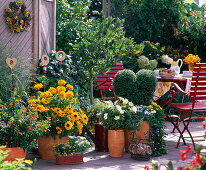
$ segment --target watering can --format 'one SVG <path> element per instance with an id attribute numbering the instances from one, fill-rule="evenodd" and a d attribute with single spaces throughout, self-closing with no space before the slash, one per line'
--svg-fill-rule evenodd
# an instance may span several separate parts
<path id="1" fill-rule="evenodd" d="M 182 59 L 178 59 L 177 61 L 172 61 L 170 62 L 171 66 L 170 69 L 174 70 L 176 74 L 179 74 L 180 73 L 180 69 L 181 69 L 183 63 Z M 179 64 L 180 61 L 180 66 Z"/>
<path id="2" fill-rule="evenodd" d="M 95 151 L 100 152 L 108 152 L 108 131 L 104 129 L 103 125 L 99 122 L 99 121 L 98 119 L 96 124 L 95 122 L 95 136 L 93 136 L 93 135 L 85 125 L 84 124 L 84 128 L 87 133 L 91 139 L 94 143 L 95 145 Z"/>

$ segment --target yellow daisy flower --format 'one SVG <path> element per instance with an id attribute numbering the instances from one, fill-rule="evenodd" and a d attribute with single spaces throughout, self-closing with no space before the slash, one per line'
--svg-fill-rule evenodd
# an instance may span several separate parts
<path id="1" fill-rule="evenodd" d="M 72 122 L 68 121 L 65 123 L 65 128 L 66 130 L 70 130 L 73 126 Z"/>
<path id="2" fill-rule="evenodd" d="M 70 90 L 73 90 L 73 86 L 69 84 L 67 84 L 66 87 L 67 88 Z"/>
<path id="3" fill-rule="evenodd" d="M 68 83 L 64 80 L 59 80 L 58 83 L 59 86 L 63 86 Z"/>
<path id="4" fill-rule="evenodd" d="M 43 88 L 43 84 L 39 83 L 41 84 L 36 84 L 34 87 L 34 89 L 39 90 L 42 88 Z"/>
<path id="5" fill-rule="evenodd" d="M 61 134 L 62 133 L 62 129 L 58 126 L 56 127 L 57 133 L 57 134 Z"/>

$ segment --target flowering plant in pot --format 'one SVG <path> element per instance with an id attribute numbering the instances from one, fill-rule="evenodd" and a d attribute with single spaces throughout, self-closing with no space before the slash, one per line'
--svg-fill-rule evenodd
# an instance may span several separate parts
<path id="1" fill-rule="evenodd" d="M 108 145 L 111 158 L 112 157 L 121 157 L 123 154 L 124 146 L 125 142 L 124 129 L 130 129 L 131 127 L 133 130 L 136 126 L 136 121 L 133 116 L 137 110 L 136 109 L 136 108 L 131 101 L 130 103 L 127 99 L 121 98 L 114 103 L 114 104 L 110 101 L 105 102 L 108 106 L 103 110 L 101 116 L 100 114 L 100 119 L 106 129 L 108 129 Z"/>
<path id="2" fill-rule="evenodd" d="M 49 130 L 47 133 L 48 137 L 43 137 L 38 141 L 39 147 L 39 152 L 43 159 L 55 159 L 52 153 L 52 144 L 48 145 L 49 150 L 45 151 L 44 149 L 45 147 L 44 145 L 50 141 L 54 139 L 53 144 L 61 142 L 67 142 L 67 136 L 76 133 L 81 134 L 83 125 L 87 124 L 88 120 L 87 115 L 83 113 L 82 109 L 78 106 L 80 105 L 77 99 L 78 96 L 73 92 L 73 86 L 69 84 L 64 80 L 59 80 L 57 87 L 50 87 L 47 91 L 43 92 L 39 90 L 43 88 L 43 84 L 37 84 L 33 87 L 37 90 L 37 97 L 30 97 L 28 100 L 29 106 L 37 109 L 40 120 L 47 120 L 50 125 Z"/>
<path id="3" fill-rule="evenodd" d="M 38 116 L 36 112 L 33 110 L 28 110 L 24 105 L 22 101 L 16 98 L 16 96 L 12 96 L 9 101 L 3 105 L 2 103 L 0 106 L 1 113 L 0 116 L 0 145 L 5 145 L 9 148 L 6 149 L 13 150 L 17 150 L 18 154 L 15 156 L 21 156 L 18 158 L 25 158 L 26 154 L 24 151 L 35 146 L 36 146 L 36 142 L 39 137 L 40 136 L 47 132 L 49 125 L 48 121 L 44 121 L 38 120 Z M 11 160 L 13 159 L 12 157 Z"/>
<path id="4" fill-rule="evenodd" d="M 83 163 L 83 153 L 87 151 L 87 150 L 90 146 L 90 144 L 88 140 L 84 137 L 78 136 L 77 137 L 73 136 L 69 136 L 69 141 L 66 143 L 62 143 L 54 145 L 53 150 L 55 156 L 56 154 L 56 164 L 74 164 Z"/>

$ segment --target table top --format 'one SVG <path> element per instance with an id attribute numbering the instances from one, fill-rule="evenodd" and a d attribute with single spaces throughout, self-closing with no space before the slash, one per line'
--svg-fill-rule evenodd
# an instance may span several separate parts
<path id="1" fill-rule="evenodd" d="M 183 77 L 181 73 L 180 75 L 173 77 L 161 77 L 157 76 L 157 80 L 160 82 L 177 82 L 186 83 L 187 81 L 187 79 L 191 79 L 191 77 Z"/>

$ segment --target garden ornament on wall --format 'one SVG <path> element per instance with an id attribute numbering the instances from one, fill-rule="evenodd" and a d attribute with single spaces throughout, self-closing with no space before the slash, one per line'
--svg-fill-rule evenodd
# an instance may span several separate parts
<path id="1" fill-rule="evenodd" d="M 26 31 L 28 31 L 29 28 L 31 24 L 30 21 L 32 20 L 31 13 L 31 12 L 26 10 L 27 7 L 25 5 L 22 1 L 17 1 L 19 0 L 12 2 L 11 1 L 9 5 L 5 10 L 5 16 L 6 22 L 9 28 L 12 32 L 16 32 L 18 33 Z"/>

